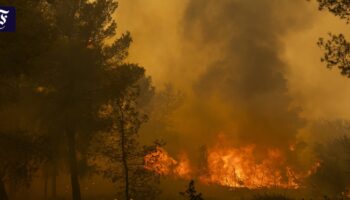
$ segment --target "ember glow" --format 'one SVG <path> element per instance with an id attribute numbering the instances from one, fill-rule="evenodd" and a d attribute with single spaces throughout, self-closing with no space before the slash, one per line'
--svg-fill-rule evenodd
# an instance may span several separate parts
<path id="1" fill-rule="evenodd" d="M 296 189 L 300 188 L 303 180 L 315 172 L 320 165 L 318 162 L 305 172 L 300 172 L 293 169 L 293 167 L 289 166 L 284 156 L 283 152 L 277 149 L 268 149 L 266 152 L 266 157 L 262 159 L 258 159 L 256 155 L 257 151 L 254 145 L 244 147 L 238 148 L 217 146 L 208 149 L 205 155 L 205 166 L 195 167 L 191 163 L 186 154 L 181 154 L 177 160 L 169 155 L 163 148 L 159 148 L 154 152 L 145 157 L 145 168 L 160 175 L 169 176 L 176 178 L 188 179 L 193 178 L 197 179 L 205 184 L 214 184 L 232 188 L 247 188 L 251 189 L 266 188 L 275 188 Z"/>
<path id="2" fill-rule="evenodd" d="M 157 147 L 156 151 L 145 156 L 144 158 L 145 164 L 145 168 L 150 171 L 152 171 L 160 175 L 171 176 L 172 176 L 189 179 L 191 171 L 190 168 L 189 159 L 188 159 L 186 154 L 182 154 L 180 157 L 179 161 L 177 161 L 168 154 L 163 148 L 159 147 Z"/>

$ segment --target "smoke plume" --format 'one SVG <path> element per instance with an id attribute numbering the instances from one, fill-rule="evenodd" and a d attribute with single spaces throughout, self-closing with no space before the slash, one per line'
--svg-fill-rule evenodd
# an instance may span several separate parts
<path id="1" fill-rule="evenodd" d="M 303 27 L 308 20 L 303 16 L 308 12 L 301 11 L 304 1 L 274 0 L 261 0 L 257 1 L 237 0 L 223 0 L 219 1 L 209 0 L 190 0 L 185 11 L 183 22 L 183 33 L 187 41 L 191 43 L 192 54 L 199 52 L 211 52 L 202 56 L 211 56 L 211 60 L 206 66 L 193 85 L 196 108 L 190 112 L 198 113 L 197 117 L 202 118 L 201 124 L 215 128 L 206 128 L 206 130 L 219 131 L 232 136 L 242 142 L 266 145 L 285 145 L 294 140 L 299 128 L 303 127 L 303 122 L 299 116 L 299 110 L 291 106 L 291 99 L 288 93 L 287 82 L 284 73 L 288 65 L 281 57 L 284 50 L 284 46 L 281 40 L 285 34 Z M 215 116 L 222 116 L 224 111 L 225 119 L 218 120 Z M 215 108 L 208 112 L 211 107 L 221 107 L 221 109 Z M 304 12 L 304 15 L 295 14 L 299 12 Z"/>

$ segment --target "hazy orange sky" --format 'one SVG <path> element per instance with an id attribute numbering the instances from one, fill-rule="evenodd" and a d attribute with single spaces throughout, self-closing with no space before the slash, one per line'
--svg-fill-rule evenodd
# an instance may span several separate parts
<path id="1" fill-rule="evenodd" d="M 319 12 L 316 2 L 309 2 L 305 0 L 262 0 L 247 2 L 240 0 L 169 0 L 119 0 L 119 6 L 117 16 L 119 31 L 129 30 L 134 40 L 130 52 L 129 61 L 138 63 L 146 68 L 156 87 L 160 87 L 169 82 L 173 84 L 187 95 L 185 103 L 177 114 L 177 127 L 182 134 L 200 135 L 207 131 L 211 132 L 241 131 L 239 124 L 247 122 L 241 119 L 245 117 L 250 118 L 250 105 L 245 109 L 240 108 L 245 106 L 245 101 L 234 97 L 228 100 L 217 96 L 219 89 L 215 85 L 216 78 L 212 90 L 216 91 L 209 95 L 199 96 L 195 89 L 203 78 L 208 75 L 212 65 L 226 59 L 223 55 L 226 43 L 240 41 L 239 36 L 235 39 L 236 30 L 249 29 L 259 31 L 255 34 L 264 34 L 263 29 L 258 27 L 262 24 L 274 29 L 275 33 L 270 33 L 266 30 L 267 37 L 275 37 L 271 41 L 275 42 L 278 49 L 277 56 L 283 64 L 281 79 L 285 78 L 285 95 L 289 98 L 283 106 L 287 106 L 291 109 L 297 109 L 296 114 L 305 124 L 291 128 L 300 132 L 311 123 L 318 120 L 325 120 L 341 119 L 350 120 L 350 80 L 340 75 L 337 69 L 329 70 L 320 61 L 322 51 L 315 45 L 319 37 L 327 36 L 327 32 L 350 34 L 349 25 L 325 11 Z M 236 4 L 246 10 L 231 10 L 237 14 L 232 14 L 236 19 L 230 19 L 230 10 L 223 10 L 226 5 Z M 272 13 L 269 22 L 260 22 L 259 18 L 264 17 L 265 13 Z M 234 59 L 236 50 L 232 50 L 232 58 L 228 64 L 235 63 Z M 288 130 L 288 118 L 280 124 Z M 213 34 L 215 38 L 209 41 L 204 37 Z M 197 10 L 190 13 L 191 6 L 196 5 Z M 211 123 L 207 126 L 202 124 L 210 119 Z M 211 24 L 207 27 L 199 27 L 206 23 Z M 263 106 L 262 113 L 266 113 L 267 108 Z M 195 108 L 199 101 L 202 105 Z M 251 54 L 252 60 L 257 55 Z M 208 28 L 214 26 L 214 31 Z M 269 101 L 275 97 L 270 96 Z M 201 6 L 205 7 L 201 12 Z M 243 62 L 248 61 L 244 57 Z M 236 86 L 238 90 L 243 88 Z"/>

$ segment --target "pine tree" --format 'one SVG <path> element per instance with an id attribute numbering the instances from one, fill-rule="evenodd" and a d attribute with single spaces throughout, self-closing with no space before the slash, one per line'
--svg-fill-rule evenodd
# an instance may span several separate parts
<path id="1" fill-rule="evenodd" d="M 31 89 L 28 85 L 28 80 L 30 75 L 30 71 L 35 67 L 34 61 L 40 58 L 40 55 L 47 50 L 55 34 L 52 30 L 42 11 L 44 4 L 44 0 L 22 0 L 14 1 L 0 0 L 0 5 L 5 6 L 12 6 L 16 7 L 17 19 L 16 32 L 8 34 L 0 34 L 0 55 L 1 59 L 0 66 L 0 155 L 0 198 L 5 200 L 9 198 L 5 186 L 9 184 L 18 186 L 29 185 L 32 179 L 33 174 L 37 171 L 39 166 L 46 158 L 44 147 L 41 141 L 41 136 L 34 134 L 33 125 L 25 122 L 29 121 L 28 109 L 24 100 Z"/>
<path id="2" fill-rule="evenodd" d="M 131 38 L 129 33 L 122 34 L 120 38 L 116 38 L 116 23 L 113 17 L 118 4 L 113 0 L 98 0 L 94 1 L 84 0 L 64 0 L 60 1 L 52 0 L 46 3 L 45 11 L 47 19 L 51 22 L 51 27 L 57 34 L 49 49 L 35 61 L 36 67 L 31 72 L 31 83 L 35 91 L 32 97 L 36 103 L 37 113 L 43 125 L 49 130 L 48 134 L 56 136 L 51 137 L 55 141 L 61 141 L 67 148 L 66 158 L 69 164 L 69 170 L 73 200 L 81 200 L 79 178 L 82 174 L 80 169 L 85 163 L 89 141 L 96 132 L 107 129 L 112 125 L 110 121 L 101 119 L 98 114 L 101 106 L 119 97 L 127 87 L 137 81 L 144 74 L 144 69 L 134 64 L 126 64 L 124 61 L 128 54 L 128 48 L 131 42 Z M 77 157 L 78 151 L 81 156 Z"/>
<path id="3" fill-rule="evenodd" d="M 148 118 L 143 109 L 140 101 L 141 93 L 153 95 L 153 88 L 148 78 L 145 77 L 137 83 L 128 88 L 120 97 L 108 105 L 105 112 L 111 118 L 114 123 L 114 127 L 108 133 L 104 133 L 99 136 L 96 141 L 97 147 L 92 148 L 95 159 L 92 163 L 98 171 L 113 182 L 120 186 L 118 192 L 125 200 L 136 199 L 152 200 L 156 198 L 159 193 L 157 186 L 158 180 L 158 176 L 149 171 L 144 168 L 144 156 L 151 152 L 161 144 L 156 142 L 154 145 L 141 148 L 138 139 L 140 134 L 139 130 L 142 124 L 146 122 Z"/>

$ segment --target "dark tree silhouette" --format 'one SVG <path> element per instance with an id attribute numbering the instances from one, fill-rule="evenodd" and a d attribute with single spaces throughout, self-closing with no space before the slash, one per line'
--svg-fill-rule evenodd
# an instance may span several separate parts
<path id="1" fill-rule="evenodd" d="M 18 87 L 13 87 L 7 80 L 13 78 L 19 78 L 19 76 L 28 76 L 30 71 L 34 66 L 34 60 L 39 58 L 48 48 L 52 41 L 52 39 L 56 33 L 52 29 L 46 18 L 44 13 L 41 11 L 45 8 L 44 0 L 20 0 L 16 1 L 0 0 L 0 5 L 5 6 L 7 5 L 16 7 L 16 12 L 17 18 L 21 19 L 16 22 L 16 32 L 9 34 L 1 34 L 0 38 L 0 58 L 1 56 L 0 68 L 1 86 L 12 86 L 11 89 L 17 92 Z M 9 91 L 1 95 L 1 100 L 7 100 L 13 92 Z"/>
<path id="2" fill-rule="evenodd" d="M 31 71 L 32 85 L 35 89 L 33 98 L 36 103 L 37 113 L 43 125 L 50 130 L 47 134 L 55 134 L 54 141 L 62 141 L 67 148 L 66 153 L 69 169 L 73 200 L 81 200 L 79 178 L 82 174 L 80 170 L 86 159 L 86 152 L 90 140 L 94 133 L 108 128 L 112 125 L 109 120 L 103 120 L 98 114 L 101 106 L 120 97 L 125 89 L 139 79 L 144 70 L 135 64 L 125 64 L 124 60 L 128 54 L 128 48 L 131 42 L 130 33 L 123 34 L 120 38 L 115 39 L 116 31 L 116 23 L 112 17 L 118 5 L 115 0 L 99 0 L 95 1 L 83 0 L 64 0 L 62 1 L 46 1 L 45 6 L 45 12 L 52 28 L 58 34 L 48 50 L 42 55 L 41 59 L 36 60 L 36 67 Z M 106 44 L 107 39 L 113 40 Z M 55 140 L 55 138 L 64 138 L 61 140 Z M 81 155 L 78 160 L 77 153 Z"/>
<path id="3" fill-rule="evenodd" d="M 196 188 L 195 190 L 195 185 L 194 180 L 191 180 L 186 191 L 184 192 L 180 192 L 180 195 L 184 197 L 185 199 L 192 200 L 204 200 L 201 193 L 197 193 Z"/>
<path id="4" fill-rule="evenodd" d="M 348 136 L 328 143 L 324 145 L 319 145 L 317 150 L 318 156 L 322 163 L 320 169 L 310 178 L 314 188 L 318 189 L 325 193 L 332 195 L 341 195 L 349 184 L 349 175 L 348 173 L 350 154 L 349 148 L 350 144 Z M 325 52 L 324 55 L 321 59 L 322 62 L 325 62 L 328 68 L 336 67 L 340 69 L 341 74 L 349 78 L 350 78 L 350 43 L 348 42 L 343 34 L 337 34 L 329 33 L 329 39 L 320 38 L 318 44 Z M 343 20 L 345 20 L 347 24 L 350 22 L 350 1 L 346 0 L 317 0 L 320 10 L 328 10 L 329 12 Z"/>
<path id="5" fill-rule="evenodd" d="M 32 135 L 20 132 L 8 132 L 4 133 L 0 133 L 0 200 L 8 200 L 8 195 L 5 186 L 5 182 L 11 183 L 17 186 L 28 185 L 31 181 L 34 174 L 37 170 L 43 160 L 46 156 L 44 155 L 45 149 L 41 149 L 43 140 L 42 140 L 34 135 Z"/>
<path id="6" fill-rule="evenodd" d="M 139 130 L 142 124 L 146 122 L 147 116 L 143 111 L 140 101 L 140 93 L 146 93 L 153 94 L 153 88 L 151 87 L 149 79 L 143 78 L 136 84 L 130 87 L 118 98 L 105 107 L 104 113 L 106 117 L 110 117 L 114 122 L 114 126 L 109 133 L 104 133 L 97 138 L 97 147 L 91 149 L 96 158 L 95 162 L 92 162 L 97 170 L 107 178 L 121 186 L 121 194 L 126 200 L 133 199 L 155 199 L 159 192 L 157 187 L 158 180 L 158 176 L 148 171 L 144 167 L 144 156 L 151 152 L 161 144 L 157 143 L 151 146 L 145 146 L 141 149 L 138 140 L 139 134 Z M 103 167 L 97 166 L 102 163 Z M 104 160 L 108 162 L 103 163 Z"/>
<path id="7" fill-rule="evenodd" d="M 8 195 L 4 185 L 9 184 L 18 186 L 29 185 L 33 175 L 37 170 L 40 163 L 46 159 L 43 142 L 39 142 L 42 138 L 31 129 L 28 128 L 28 124 L 23 122 L 23 118 L 30 118 L 27 111 L 29 110 L 24 102 L 28 93 L 31 89 L 28 85 L 30 72 L 35 66 L 34 61 L 39 58 L 41 54 L 47 50 L 51 41 L 55 34 L 52 30 L 42 11 L 44 7 L 42 0 L 24 0 L 12 1 L 0 0 L 0 5 L 10 5 L 16 7 L 17 17 L 22 18 L 17 23 L 16 32 L 9 34 L 1 34 L 0 39 L 0 55 L 1 59 L 0 66 L 0 155 L 0 199 L 7 199 Z M 30 124 L 31 128 L 34 125 Z"/>
<path id="8" fill-rule="evenodd" d="M 328 68 L 331 68 L 336 67 L 340 69 L 342 75 L 346 76 L 350 79 L 350 43 L 348 43 L 343 34 L 336 35 L 329 33 L 330 39 L 328 40 L 323 39 L 325 38 L 320 38 L 318 44 L 321 48 L 325 50 L 325 54 L 324 55 L 321 59 L 322 62 L 326 62 Z"/>
<path id="9" fill-rule="evenodd" d="M 144 69 L 135 64 L 128 64 L 124 62 L 128 54 L 128 48 L 131 42 L 131 38 L 129 33 L 122 34 L 120 38 L 116 37 L 116 23 L 112 17 L 117 7 L 117 2 L 113 0 L 60 0 L 24 0 L 12 1 L 0 0 L 0 4 L 16 6 L 18 21 L 16 34 L 2 34 L 0 42 L 0 55 L 2 59 L 0 66 L 0 79 L 1 107 L 9 108 L 9 104 L 17 109 L 15 104 L 20 101 L 21 105 L 27 109 L 28 121 L 34 122 L 41 128 L 35 128 L 48 139 L 44 146 L 49 146 L 50 157 L 48 161 L 56 162 L 57 158 L 63 151 L 64 159 L 68 161 L 73 200 L 81 200 L 79 178 L 82 174 L 81 169 L 85 164 L 89 142 L 93 135 L 99 131 L 110 129 L 113 124 L 110 120 L 101 119 L 98 114 L 102 105 L 119 98 L 129 86 L 134 84 L 144 74 Z"/>
<path id="10" fill-rule="evenodd" d="M 317 1 L 319 4 L 319 9 L 321 10 L 326 9 L 330 12 L 336 16 L 340 17 L 342 19 L 348 20 L 346 21 L 349 22 L 350 16 L 350 2 L 347 0 L 317 0 Z"/>
<path id="11" fill-rule="evenodd" d="M 120 135 L 120 142 L 122 162 L 123 169 L 124 173 L 125 195 L 125 199 L 128 200 L 130 199 L 130 194 L 129 190 L 130 186 L 129 179 L 129 165 L 128 161 L 130 154 L 131 149 L 135 147 L 135 143 L 133 135 L 138 133 L 138 130 L 141 124 L 146 120 L 144 116 L 140 116 L 136 109 L 135 110 L 134 105 L 136 100 L 136 92 L 131 90 L 127 92 L 130 94 L 123 95 L 122 98 L 116 100 L 115 104 L 116 112 L 116 124 L 117 130 Z"/>
<path id="12" fill-rule="evenodd" d="M 321 61 L 326 63 L 327 67 L 330 68 L 336 67 L 340 69 L 342 75 L 346 76 L 350 79 L 350 43 L 348 42 L 343 34 L 335 34 L 329 33 L 329 39 L 319 38 L 318 45 L 325 51 L 324 55 L 321 59 Z M 330 0 L 316 0 L 319 4 L 319 10 L 327 10 L 333 14 L 343 19 L 348 23 L 350 22 L 350 1 L 346 0 L 336 0 L 338 1 Z"/>

